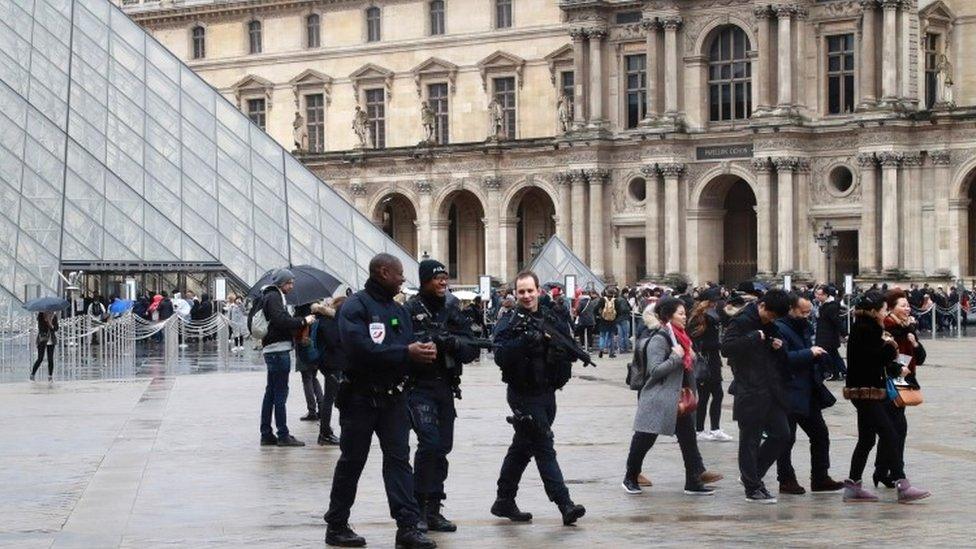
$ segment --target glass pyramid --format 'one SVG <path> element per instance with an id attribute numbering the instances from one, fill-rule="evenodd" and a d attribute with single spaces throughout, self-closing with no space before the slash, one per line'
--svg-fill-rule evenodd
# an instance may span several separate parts
<path id="1" fill-rule="evenodd" d="M 0 0 L 0 205 L 0 310 L 24 298 L 26 285 L 39 285 L 43 294 L 55 294 L 61 261 L 219 262 L 248 285 L 267 270 L 291 264 L 310 264 L 324 269 L 354 288 L 363 287 L 369 259 L 377 252 L 388 252 L 402 259 L 407 280 L 416 284 L 417 262 L 402 248 L 302 165 L 219 94 L 107 0 Z"/>
<path id="2" fill-rule="evenodd" d="M 604 282 L 592 272 L 586 264 L 576 256 L 566 244 L 557 236 L 553 235 L 545 244 L 531 264 L 529 268 L 537 274 L 541 283 L 554 282 L 564 283 L 565 275 L 571 274 L 576 276 L 576 284 L 578 288 L 592 289 L 602 293 L 605 287 Z"/>

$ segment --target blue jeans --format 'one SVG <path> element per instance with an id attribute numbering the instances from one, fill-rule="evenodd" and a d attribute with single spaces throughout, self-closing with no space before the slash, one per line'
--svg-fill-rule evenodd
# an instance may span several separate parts
<path id="1" fill-rule="evenodd" d="M 446 498 L 444 491 L 444 483 L 447 477 L 449 465 L 447 457 L 453 448 L 454 426 L 456 415 L 453 390 L 446 382 L 441 381 L 424 382 L 410 389 L 406 396 L 412 425 L 417 435 L 418 442 L 414 463 L 414 481 L 416 493 L 428 500 L 440 501 Z"/>
<path id="2" fill-rule="evenodd" d="M 288 392 L 288 382 L 291 364 L 289 351 L 284 351 L 263 354 L 267 368 L 267 383 L 262 405 L 260 430 L 263 437 L 272 435 L 271 419 L 274 414 L 278 437 L 286 437 L 290 434 L 287 426 L 286 403 Z"/>
<path id="3" fill-rule="evenodd" d="M 619 337 L 619 347 L 621 352 L 630 352 L 631 350 L 630 340 L 631 324 L 630 315 L 627 315 L 616 322 L 617 333 Z"/>
<path id="4" fill-rule="evenodd" d="M 554 391 L 549 390 L 540 395 L 523 394 L 509 387 L 507 391 L 507 398 L 510 408 L 526 416 L 531 416 L 533 425 L 522 425 L 516 426 L 513 440 L 504 459 L 497 484 L 497 497 L 504 499 L 515 499 L 521 478 L 530 461 L 534 458 L 548 498 L 558 505 L 570 502 L 570 496 L 557 460 L 551 428 L 556 416 L 556 401 Z"/>
<path id="5" fill-rule="evenodd" d="M 614 344 L 614 340 L 616 329 L 615 325 L 611 324 L 602 324 L 600 330 L 599 349 L 613 353 L 615 353 L 616 348 Z"/>

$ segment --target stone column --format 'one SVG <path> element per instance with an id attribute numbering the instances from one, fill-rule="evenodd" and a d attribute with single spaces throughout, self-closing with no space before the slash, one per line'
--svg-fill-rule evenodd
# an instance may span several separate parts
<path id="1" fill-rule="evenodd" d="M 494 175 L 484 175 L 482 179 L 482 187 L 485 193 L 486 200 L 485 209 L 485 270 L 490 273 L 506 276 L 504 255 L 508 248 L 503 246 L 499 238 L 501 213 L 501 201 L 500 190 L 502 183 L 501 177 Z M 464 252 L 459 251 L 459 257 Z"/>
<path id="2" fill-rule="evenodd" d="M 953 229 L 950 222 L 950 169 L 951 155 L 948 149 L 939 150 L 929 151 L 928 156 L 932 166 L 932 179 L 931 183 L 934 187 L 935 240 L 936 252 L 936 266 L 940 268 L 947 267 L 957 261 L 958 251 L 950 246 Z"/>
<path id="3" fill-rule="evenodd" d="M 574 102 L 573 121 L 574 127 L 581 127 L 585 125 L 586 97 L 586 77 L 584 65 L 584 41 L 586 37 L 586 33 L 584 29 L 580 28 L 571 28 L 570 35 L 572 39 L 574 75 Z"/>
<path id="4" fill-rule="evenodd" d="M 646 105 L 646 112 L 644 122 L 649 123 L 658 117 L 658 100 L 657 102 L 658 88 L 657 70 L 658 64 L 657 38 L 659 25 L 657 21 L 653 19 L 643 19 L 641 25 L 646 33 L 646 78 L 647 82 Z"/>
<path id="5" fill-rule="evenodd" d="M 961 276 L 964 268 L 968 270 L 971 245 L 968 241 L 969 227 L 969 209 L 971 201 L 968 197 L 954 197 L 949 200 L 949 225 L 954 228 L 950 231 L 949 246 L 951 260 L 945 265 L 954 276 Z"/>
<path id="6" fill-rule="evenodd" d="M 772 192 L 771 175 L 773 167 L 769 159 L 765 157 L 757 157 L 752 159 L 752 167 L 756 175 L 758 193 L 756 197 L 757 235 L 757 275 L 772 276 L 775 272 L 773 268 L 771 241 L 773 234 L 771 214 L 771 202 Z"/>
<path id="7" fill-rule="evenodd" d="M 794 202 L 796 206 L 794 218 L 794 224 L 795 230 L 794 235 L 795 243 L 794 269 L 801 272 L 809 272 L 813 269 L 809 256 L 809 251 L 813 241 L 808 216 L 809 209 L 807 205 L 812 203 L 809 196 L 810 185 L 809 181 L 811 168 L 809 159 L 799 158 L 794 178 L 795 184 Z"/>
<path id="8" fill-rule="evenodd" d="M 657 168 L 653 163 L 640 167 L 645 180 L 645 248 L 646 272 L 648 276 L 657 276 L 661 274 L 660 250 L 659 241 L 661 234 L 659 230 L 659 208 L 660 204 L 659 187 L 659 174 Z"/>
<path id="9" fill-rule="evenodd" d="M 567 246 L 572 247 L 572 238 L 571 231 L 572 221 L 571 200 L 572 181 L 568 173 L 555 173 L 555 178 L 558 188 L 558 196 L 556 234 Z"/>
<path id="10" fill-rule="evenodd" d="M 902 159 L 901 153 L 886 151 L 877 154 L 882 173 L 881 195 L 882 199 L 881 216 L 881 249 L 882 269 L 887 272 L 900 269 L 898 242 L 899 234 L 898 211 L 900 202 L 898 194 L 898 169 Z"/>
<path id="11" fill-rule="evenodd" d="M 586 176 L 589 183 L 589 265 L 596 276 L 604 276 L 604 252 L 605 244 L 604 235 L 603 188 L 609 177 L 609 171 L 602 169 L 594 169 L 586 171 Z"/>
<path id="12" fill-rule="evenodd" d="M 771 12 L 769 6 L 755 6 L 754 11 L 758 26 L 757 48 L 758 54 L 754 79 L 757 89 L 757 105 L 753 111 L 754 115 L 760 115 L 770 110 L 772 106 L 772 101 L 770 95 L 770 80 L 769 76 L 770 66 L 770 22 Z"/>
<path id="13" fill-rule="evenodd" d="M 372 212 L 367 212 L 368 205 L 367 188 L 365 183 L 355 181 L 350 183 L 349 188 L 351 194 L 352 194 L 354 206 L 361 213 L 372 219 Z"/>
<path id="14" fill-rule="evenodd" d="M 500 260 L 498 275 L 504 280 L 511 280 L 517 273 L 518 266 L 517 264 L 516 241 L 518 218 L 514 217 L 510 217 L 506 215 L 500 218 L 499 227 L 499 262 Z"/>
<path id="15" fill-rule="evenodd" d="M 796 268 L 794 251 L 795 243 L 794 190 L 794 173 L 798 166 L 798 159 L 794 157 L 778 157 L 773 159 L 777 172 L 777 221 L 776 225 L 777 239 L 777 272 L 781 274 L 787 272 L 793 272 Z"/>
<path id="16" fill-rule="evenodd" d="M 897 101 L 897 55 L 898 51 L 897 30 L 897 15 L 901 0 L 881 0 L 883 12 L 883 27 L 882 36 L 883 40 L 882 63 L 882 104 L 889 107 Z"/>
<path id="17" fill-rule="evenodd" d="M 431 253 L 433 246 L 431 225 L 432 221 L 431 202 L 432 186 L 430 182 L 426 180 L 420 180 L 415 183 L 419 198 L 418 213 L 418 257 L 423 255 L 424 252 Z"/>
<path id="18" fill-rule="evenodd" d="M 878 221 L 878 210 L 876 171 L 876 161 L 873 153 L 858 153 L 857 160 L 860 170 L 860 177 L 862 190 L 861 203 L 861 215 L 859 233 L 859 266 L 861 274 L 872 274 L 878 271 L 877 231 Z"/>
<path id="19" fill-rule="evenodd" d="M 904 269 L 918 276 L 924 272 L 923 237 L 923 217 L 922 195 L 920 175 L 922 160 L 921 152 L 911 152 L 904 155 L 903 162 L 904 169 L 903 188 L 904 192 L 901 227 L 904 227 L 901 240 Z"/>
<path id="20" fill-rule="evenodd" d="M 874 107 L 877 101 L 875 76 L 876 72 L 876 48 L 877 34 L 875 21 L 876 15 L 877 0 L 860 0 L 862 16 L 862 26 L 860 56 L 859 90 L 860 100 L 858 110 L 865 110 Z"/>
<path id="21" fill-rule="evenodd" d="M 449 249 L 448 243 L 449 239 L 448 231 L 450 227 L 450 223 L 448 219 L 435 219 L 430 222 L 431 232 L 431 248 L 429 251 L 430 257 L 447 264 L 449 260 L 447 256 Z M 456 279 L 458 273 L 451 273 L 451 276 Z"/>
<path id="22" fill-rule="evenodd" d="M 793 78 L 792 71 L 794 62 L 792 48 L 792 21 L 796 11 L 795 5 L 774 5 L 774 9 L 778 19 L 778 58 L 777 62 L 778 68 L 778 107 L 782 109 L 790 109 L 794 102 L 792 82 Z"/>
<path id="23" fill-rule="evenodd" d="M 682 17 L 675 15 L 669 15 L 661 19 L 665 32 L 664 62 L 665 66 L 665 115 L 676 119 L 679 111 L 678 104 L 678 69 L 681 62 L 678 49 L 677 31 L 682 26 Z"/>
<path id="24" fill-rule="evenodd" d="M 603 96 L 602 43 L 607 34 L 606 29 L 598 28 L 587 29 L 589 41 L 589 96 L 590 102 L 589 123 L 590 127 L 598 127 L 603 125 Z"/>
<path id="25" fill-rule="evenodd" d="M 665 163 L 658 166 L 664 180 L 664 207 L 666 212 L 664 245 L 665 249 L 665 273 L 672 273 L 681 272 L 680 255 L 681 240 L 680 233 L 680 210 L 679 181 L 686 168 L 684 163 Z"/>
<path id="26" fill-rule="evenodd" d="M 586 179 L 584 173 L 580 170 L 574 170 L 569 173 L 572 188 L 571 195 L 572 227 L 572 249 L 575 255 L 585 262 L 587 261 L 586 230 L 586 202 L 585 189 Z"/>

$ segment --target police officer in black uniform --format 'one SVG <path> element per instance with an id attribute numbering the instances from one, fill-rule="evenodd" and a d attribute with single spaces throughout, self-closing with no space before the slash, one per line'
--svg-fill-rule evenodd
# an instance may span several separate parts
<path id="1" fill-rule="evenodd" d="M 519 509 L 515 502 L 519 481 L 530 460 L 534 457 L 548 497 L 557 505 L 562 515 L 564 525 L 572 525 L 585 514 L 585 507 L 572 503 L 556 457 L 551 427 L 556 415 L 555 390 L 562 388 L 571 376 L 572 355 L 552 343 L 538 327 L 538 323 L 547 323 L 571 338 L 568 325 L 558 319 L 546 308 L 539 307 L 539 282 L 536 274 L 526 270 L 516 277 L 517 308 L 502 318 L 496 326 L 494 336 L 496 345 L 495 360 L 502 371 L 503 381 L 508 384 L 507 399 L 514 415 L 507 419 L 515 428 L 513 441 L 503 462 L 497 484 L 497 498 L 491 509 L 492 514 L 518 522 L 529 522 L 533 516 Z"/>
<path id="2" fill-rule="evenodd" d="M 402 263 L 390 254 L 377 254 L 369 264 L 370 275 L 364 289 L 346 300 L 339 314 L 340 339 L 347 356 L 348 366 L 336 400 L 340 415 L 340 457 L 336 465 L 331 490 L 329 509 L 324 518 L 328 525 L 325 541 L 329 546 L 360 547 L 367 543 L 349 527 L 348 520 L 355 498 L 358 482 L 365 464 L 374 431 L 379 439 L 383 454 L 383 474 L 391 515 L 397 521 L 396 547 L 407 549 L 431 549 L 437 545 L 417 528 L 419 511 L 414 495 L 413 477 L 409 461 L 409 422 L 406 398 L 400 391 L 409 368 L 432 364 L 438 355 L 434 343 L 416 343 L 411 321 L 406 309 L 393 300 L 404 280 Z"/>
<path id="3" fill-rule="evenodd" d="M 442 532 L 454 532 L 458 527 L 442 516 L 440 509 L 445 498 L 444 485 L 448 472 L 448 456 L 453 446 L 455 412 L 454 397 L 460 398 L 460 384 L 463 364 L 477 359 L 481 353 L 478 348 L 464 342 L 464 336 L 472 337 L 470 321 L 459 308 L 456 300 L 447 301 L 448 271 L 442 263 L 429 258 L 419 264 L 420 291 L 405 304 L 413 322 L 414 332 L 425 341 L 433 341 L 437 347 L 437 358 L 433 366 L 423 365 L 412 369 L 408 381 L 407 399 L 411 419 L 418 441 L 414 464 L 414 479 L 416 495 L 420 510 L 420 529 Z"/>

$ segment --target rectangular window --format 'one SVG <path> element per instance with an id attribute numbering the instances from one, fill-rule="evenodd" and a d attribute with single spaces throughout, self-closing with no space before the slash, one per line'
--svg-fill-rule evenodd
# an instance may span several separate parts
<path id="1" fill-rule="evenodd" d="M 647 86 L 646 73 L 646 58 L 644 54 L 625 56 L 626 88 L 627 128 L 635 128 L 645 116 Z"/>
<path id="2" fill-rule="evenodd" d="M 365 90 L 366 109 L 368 124 L 374 147 L 375 148 L 385 148 L 385 91 L 381 88 Z"/>
<path id="3" fill-rule="evenodd" d="M 311 152 L 323 152 L 325 141 L 324 106 L 324 101 L 323 94 L 312 94 L 305 96 L 306 112 L 306 123 L 308 135 L 308 147 Z"/>
<path id="4" fill-rule="evenodd" d="M 247 106 L 247 115 L 251 121 L 263 130 L 266 130 L 266 101 L 262 98 L 257 99 L 248 99 L 246 104 Z"/>
<path id="5" fill-rule="evenodd" d="M 201 59 L 205 58 L 205 29 L 200 26 L 196 26 L 192 30 L 193 59 Z"/>
<path id="6" fill-rule="evenodd" d="M 435 116 L 434 137 L 436 143 L 440 145 L 445 145 L 449 143 L 449 115 L 448 92 L 448 84 L 444 83 L 432 84 L 428 86 L 428 103 Z"/>
<path id="7" fill-rule="evenodd" d="M 307 17 L 306 24 L 307 48 L 312 49 L 320 47 L 321 32 L 320 17 L 318 14 L 312 14 Z"/>
<path id="8" fill-rule="evenodd" d="M 258 21 L 252 21 L 248 24 L 249 46 L 249 52 L 252 54 L 258 54 L 262 52 L 262 24 Z"/>
<path id="9" fill-rule="evenodd" d="M 381 40 L 381 15 L 380 8 L 376 7 L 371 7 L 366 11 L 367 27 L 367 42 L 377 42 Z"/>
<path id="10" fill-rule="evenodd" d="M 430 30 L 430 35 L 443 35 L 445 32 L 445 9 L 444 0 L 431 0 L 429 4 Z"/>
<path id="11" fill-rule="evenodd" d="M 502 133 L 508 139 L 516 139 L 516 102 L 515 77 L 493 78 L 493 87 L 494 97 L 502 107 L 503 115 L 503 122 Z"/>
<path id="12" fill-rule="evenodd" d="M 854 34 L 849 34 L 827 36 L 827 84 L 828 114 L 841 114 L 854 112 Z"/>
<path id="13" fill-rule="evenodd" d="M 925 42 L 925 108 L 932 109 L 938 100 L 938 68 L 940 35 L 932 33 L 926 33 Z"/>
<path id="14" fill-rule="evenodd" d="M 574 85 L 575 87 L 574 75 L 574 71 L 564 71 L 560 73 L 560 82 L 562 94 L 568 98 L 570 102 L 574 101 L 575 92 Z"/>
<path id="15" fill-rule="evenodd" d="M 499 29 L 512 27 L 512 0 L 495 0 L 495 28 Z"/>
<path id="16" fill-rule="evenodd" d="M 615 15 L 615 23 L 619 24 L 639 23 L 642 19 L 642 11 L 628 11 L 626 12 L 620 12 Z"/>

